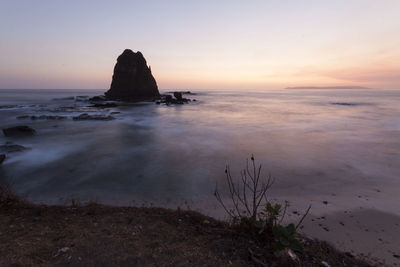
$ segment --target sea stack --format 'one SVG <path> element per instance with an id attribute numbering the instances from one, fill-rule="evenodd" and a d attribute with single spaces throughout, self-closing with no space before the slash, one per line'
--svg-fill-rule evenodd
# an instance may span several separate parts
<path id="1" fill-rule="evenodd" d="M 153 100 L 160 97 L 156 81 L 153 76 L 150 68 L 147 64 L 145 59 L 141 52 L 134 52 L 127 48 L 117 59 L 117 62 L 114 68 L 114 71 L 110 88 L 105 94 L 107 99 L 116 100 L 132 101 L 149 100 Z"/>

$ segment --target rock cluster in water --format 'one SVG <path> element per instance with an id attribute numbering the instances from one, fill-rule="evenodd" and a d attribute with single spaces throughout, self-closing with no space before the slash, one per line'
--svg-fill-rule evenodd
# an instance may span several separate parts
<path id="1" fill-rule="evenodd" d="M 162 103 L 167 105 L 172 104 L 183 104 L 187 103 L 193 100 L 186 98 L 184 98 L 182 92 L 172 92 L 173 96 L 169 94 L 161 95 L 161 100 L 157 101 L 156 100 L 156 104 L 160 104 Z M 194 98 L 193 101 L 196 101 Z"/>
<path id="2" fill-rule="evenodd" d="M 153 76 L 150 68 L 147 64 L 145 59 L 141 52 L 134 52 L 127 48 L 118 58 L 115 66 L 110 89 L 105 93 L 106 99 L 132 101 L 145 100 L 152 100 L 160 96 L 156 81 Z"/>
<path id="3" fill-rule="evenodd" d="M 3 129 L 3 134 L 7 137 L 15 137 L 30 136 L 35 134 L 36 132 L 34 129 L 28 126 L 14 126 L 16 127 L 12 127 Z"/>
<path id="4" fill-rule="evenodd" d="M 77 116 L 73 117 L 73 120 L 77 121 L 82 120 L 101 120 L 103 121 L 114 120 L 115 118 L 109 115 L 102 115 L 100 114 L 90 115 L 86 113 L 84 113 Z"/>
<path id="5" fill-rule="evenodd" d="M 40 120 L 61 120 L 68 119 L 66 118 L 68 117 L 64 116 L 42 115 L 38 116 L 34 115 L 20 115 L 22 116 L 18 116 L 17 119 L 23 119 Z"/>

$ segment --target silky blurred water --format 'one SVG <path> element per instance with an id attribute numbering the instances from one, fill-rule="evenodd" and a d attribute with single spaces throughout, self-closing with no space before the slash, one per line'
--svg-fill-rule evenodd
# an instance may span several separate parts
<path id="1" fill-rule="evenodd" d="M 400 91 L 390 90 L 274 90 L 260 92 L 244 91 L 201 91 L 187 97 L 198 100 L 186 105 L 168 106 L 151 103 L 140 103 L 106 109 L 87 108 L 88 103 L 64 98 L 69 96 L 96 95 L 102 91 L 66 90 L 0 90 L 0 127 L 4 128 L 19 125 L 28 125 L 36 129 L 37 135 L 25 138 L 10 138 L 0 135 L 0 145 L 8 141 L 32 148 L 31 150 L 7 154 L 7 159 L 0 168 L 1 180 L 11 184 L 15 191 L 33 201 L 38 202 L 68 204 L 72 198 L 84 202 L 90 200 L 121 205 L 132 204 L 139 205 L 186 206 L 212 213 L 209 209 L 217 209 L 213 194 L 216 182 L 223 188 L 225 166 L 229 164 L 235 176 L 244 166 L 245 160 L 254 154 L 257 162 L 262 163 L 265 174 L 271 173 L 276 179 L 272 194 L 280 198 L 298 198 L 307 203 L 321 196 L 348 194 L 385 187 L 390 188 L 400 188 Z M 86 112 L 96 114 L 107 114 L 118 112 L 114 121 L 72 121 L 72 117 Z M 69 119 L 59 121 L 16 119 L 19 115 L 64 115 Z"/>

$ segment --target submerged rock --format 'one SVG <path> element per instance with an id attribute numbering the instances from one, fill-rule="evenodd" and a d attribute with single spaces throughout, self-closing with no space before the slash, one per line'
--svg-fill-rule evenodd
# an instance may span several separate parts
<path id="1" fill-rule="evenodd" d="M 118 107 L 118 104 L 114 103 L 109 103 L 105 102 L 107 103 L 94 103 L 91 107 L 105 108 Z"/>
<path id="2" fill-rule="evenodd" d="M 28 126 L 14 126 L 16 127 L 12 127 L 3 129 L 3 132 L 6 137 L 15 137 L 30 136 L 34 135 L 36 132 L 34 129 Z"/>
<path id="3" fill-rule="evenodd" d="M 101 96 L 96 96 L 89 98 L 89 101 L 98 102 L 105 101 L 107 100 L 105 96 L 99 95 Z"/>
<path id="4" fill-rule="evenodd" d="M 0 109 L 4 109 L 15 108 L 19 106 L 17 105 L 2 105 L 1 107 L 0 105 Z"/>
<path id="5" fill-rule="evenodd" d="M 134 52 L 127 48 L 118 58 L 115 66 L 110 89 L 105 94 L 107 99 L 115 99 L 128 101 L 151 100 L 160 97 L 156 81 L 151 72 L 151 68 L 148 67 L 145 59 L 141 52 Z"/>
<path id="6" fill-rule="evenodd" d="M 187 94 L 190 95 L 196 95 L 196 93 L 192 93 L 191 91 L 179 91 L 179 93 L 181 93 L 183 95 Z M 176 92 L 177 91 L 170 91 L 166 93 L 172 94 Z"/>
<path id="7" fill-rule="evenodd" d="M 115 118 L 109 115 L 90 115 L 86 113 L 82 113 L 84 114 L 80 114 L 79 116 L 73 117 L 73 120 L 104 120 L 102 121 L 114 120 Z"/>
<path id="8" fill-rule="evenodd" d="M 6 157 L 6 155 L 4 154 L 0 154 L 0 166 L 2 164 Z"/>
<path id="9" fill-rule="evenodd" d="M 64 100 L 73 100 L 76 98 L 72 96 L 69 97 L 57 98 L 52 99 L 55 101 Z"/>
<path id="10" fill-rule="evenodd" d="M 359 105 L 355 103 L 341 102 L 334 102 L 330 104 L 334 105 L 347 106 L 355 106 Z"/>
<path id="11" fill-rule="evenodd" d="M 66 116 L 62 116 L 44 115 L 39 116 L 31 115 L 21 115 L 23 116 L 18 116 L 17 119 L 23 119 L 40 120 L 63 120 L 68 118 Z"/>
<path id="12" fill-rule="evenodd" d="M 79 101 L 77 102 L 82 101 L 87 101 L 89 98 L 89 96 L 76 96 L 75 99 L 75 101 Z"/>
<path id="13" fill-rule="evenodd" d="M 0 153 L 6 153 L 19 152 L 30 149 L 30 148 L 25 147 L 21 145 L 14 144 L 11 142 L 7 142 L 3 145 L 0 145 Z"/>
<path id="14" fill-rule="evenodd" d="M 22 116 L 17 116 L 17 119 L 27 119 L 31 117 L 30 115 L 20 115 Z"/>

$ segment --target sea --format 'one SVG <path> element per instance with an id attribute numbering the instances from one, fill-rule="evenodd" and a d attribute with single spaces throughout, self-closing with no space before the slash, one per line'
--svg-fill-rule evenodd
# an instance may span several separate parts
<path id="1" fill-rule="evenodd" d="M 4 90 L 0 91 L 0 128 L 26 125 L 35 129 L 37 134 L 27 137 L 7 137 L 0 133 L 0 145 L 15 144 L 30 148 L 19 152 L 6 152 L 7 158 L 0 167 L 0 182 L 9 185 L 14 192 L 35 203 L 63 204 L 95 202 L 116 205 L 155 206 L 198 210 L 208 215 L 221 215 L 223 211 L 214 196 L 215 188 L 228 200 L 225 169 L 228 165 L 234 181 L 240 181 L 240 174 L 249 159 L 254 156 L 256 165 L 262 164 L 261 176 L 275 178 L 268 195 L 274 201 L 289 201 L 300 210 L 314 203 L 314 211 L 324 207 L 323 201 L 329 201 L 331 208 L 339 210 L 355 208 L 362 205 L 400 215 L 397 190 L 400 186 L 400 90 L 319 90 L 315 89 L 289 90 L 242 91 L 194 90 L 184 97 L 197 100 L 183 105 L 168 105 L 151 102 L 130 103 L 108 108 L 96 108 L 86 101 L 88 97 L 103 94 L 104 90 Z M 71 119 L 83 113 L 114 116 L 114 121 L 79 121 Z M 62 120 L 29 118 L 42 115 L 66 117 Z M 335 205 L 334 198 L 343 199 Z"/>

